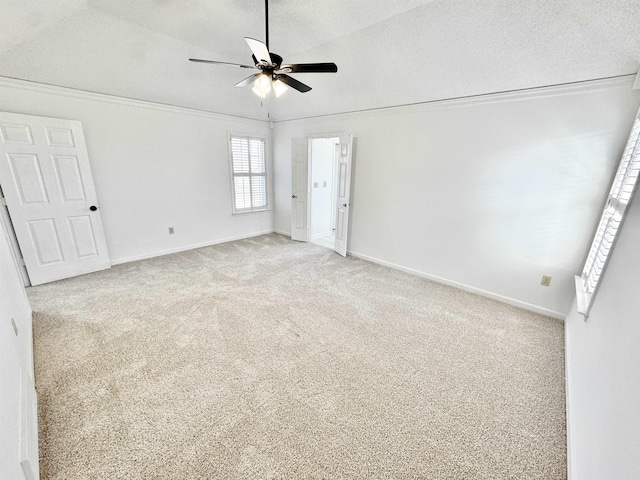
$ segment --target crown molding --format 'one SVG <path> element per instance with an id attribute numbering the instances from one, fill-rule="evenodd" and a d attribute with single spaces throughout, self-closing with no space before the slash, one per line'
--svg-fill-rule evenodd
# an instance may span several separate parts
<path id="1" fill-rule="evenodd" d="M 219 113 L 179 106 L 123 97 L 48 84 L 7 77 L 0 76 L 0 87 L 23 90 L 52 95 L 124 106 L 199 117 L 213 119 L 246 123 L 247 122 L 263 125 L 269 125 L 268 121 Z"/>
<path id="2" fill-rule="evenodd" d="M 364 116 L 382 116 L 411 113 L 416 113 L 445 108 L 460 108 L 480 105 L 545 98 L 549 98 L 562 95 L 569 95 L 615 88 L 632 89 L 635 74 L 627 74 L 613 77 L 575 82 L 546 86 L 526 88 L 501 92 L 497 92 L 445 99 L 441 99 L 417 103 L 389 106 L 346 112 L 281 120 L 274 120 L 275 125 L 293 122 L 321 122 L 329 118 L 346 119 L 356 118 Z"/>
<path id="3" fill-rule="evenodd" d="M 367 116 L 380 116 L 427 111 L 442 108 L 466 107 L 492 103 L 497 103 L 538 98 L 547 98 L 562 95 L 575 94 L 613 88 L 640 88 L 640 73 L 634 74 L 548 86 L 520 89 L 511 91 L 482 94 L 463 97 L 437 100 L 408 104 L 379 107 L 347 112 L 339 112 L 322 115 L 270 121 L 213 112 L 209 111 L 94 92 L 8 77 L 0 76 L 0 87 L 31 91 L 45 94 L 145 109 L 226 121 L 257 124 L 262 126 L 283 124 L 293 122 L 317 122 L 332 118 L 346 119 Z"/>

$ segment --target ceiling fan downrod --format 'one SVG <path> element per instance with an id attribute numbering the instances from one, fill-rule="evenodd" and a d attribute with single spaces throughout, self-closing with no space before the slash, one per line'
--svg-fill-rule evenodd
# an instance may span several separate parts
<path id="1" fill-rule="evenodd" d="M 266 41 L 265 43 L 268 51 L 269 48 L 269 30 L 268 9 L 268 0 L 265 0 L 265 19 Z"/>

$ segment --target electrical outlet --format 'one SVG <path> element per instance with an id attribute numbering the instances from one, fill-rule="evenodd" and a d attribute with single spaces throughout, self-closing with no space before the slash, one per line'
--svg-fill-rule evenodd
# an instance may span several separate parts
<path id="1" fill-rule="evenodd" d="M 326 188 L 327 187 L 327 183 L 325 180 L 323 183 L 323 188 Z"/>
<path id="2" fill-rule="evenodd" d="M 313 188 L 318 188 L 318 182 L 314 182 L 313 184 Z"/>
<path id="3" fill-rule="evenodd" d="M 172 234 L 170 235 L 174 234 L 174 227 L 169 227 L 168 230 L 169 230 L 169 234 Z"/>
<path id="4" fill-rule="evenodd" d="M 550 276 L 544 275 L 542 276 L 541 285 L 544 286 L 550 286 L 551 281 L 552 277 Z"/>

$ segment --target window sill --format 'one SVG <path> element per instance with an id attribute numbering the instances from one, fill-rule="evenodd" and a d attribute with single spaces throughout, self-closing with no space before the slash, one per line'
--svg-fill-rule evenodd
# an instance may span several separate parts
<path id="1" fill-rule="evenodd" d="M 592 296 L 584 291 L 583 287 L 582 278 L 576 275 L 574 278 L 575 280 L 577 307 L 578 313 L 582 314 L 587 319 L 591 305 Z"/>
<path id="2" fill-rule="evenodd" d="M 271 210 L 271 208 L 266 208 L 262 209 L 258 209 L 242 211 L 238 211 L 232 212 L 232 215 L 242 215 L 246 214 L 257 213 L 266 212 Z"/>

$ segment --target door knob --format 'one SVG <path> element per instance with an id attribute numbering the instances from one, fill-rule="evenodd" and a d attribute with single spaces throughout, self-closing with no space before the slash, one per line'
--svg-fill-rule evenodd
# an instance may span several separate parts
<path id="1" fill-rule="evenodd" d="M 347 207 L 349 205 L 345 203 L 346 204 L 341 205 L 344 207 Z"/>
<path id="2" fill-rule="evenodd" d="M 291 198 L 299 198 L 295 195 L 292 195 Z"/>
<path id="3" fill-rule="evenodd" d="M 92 205 L 89 209 L 92 211 L 96 211 L 97 209 L 97 207 Z"/>

